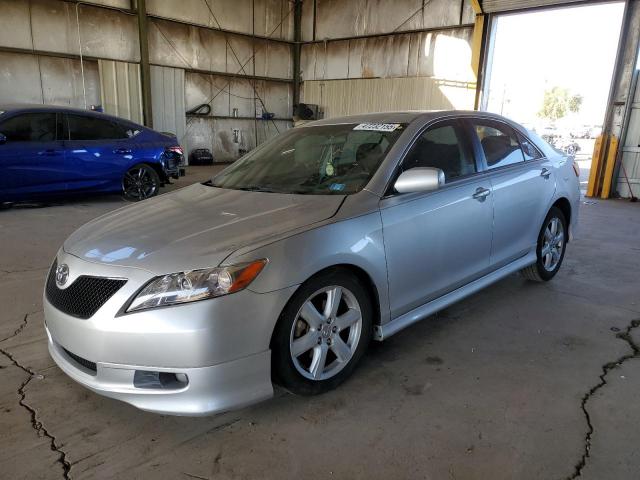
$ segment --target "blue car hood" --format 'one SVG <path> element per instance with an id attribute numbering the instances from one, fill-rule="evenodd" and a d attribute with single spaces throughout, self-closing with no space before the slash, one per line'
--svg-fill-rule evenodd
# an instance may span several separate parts
<path id="1" fill-rule="evenodd" d="M 156 197 L 109 213 L 82 226 L 66 240 L 63 247 L 66 252 L 91 262 L 141 268 L 159 274 L 217 266 L 235 250 L 330 218 L 336 213 L 345 197 L 340 195 L 294 195 L 221 189 L 199 184 Z"/>

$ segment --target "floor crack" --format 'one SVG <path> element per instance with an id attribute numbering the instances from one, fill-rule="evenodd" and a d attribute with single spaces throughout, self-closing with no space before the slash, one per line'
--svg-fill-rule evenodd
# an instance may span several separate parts
<path id="1" fill-rule="evenodd" d="M 28 321 L 28 317 L 33 313 L 28 313 L 26 314 L 25 314 L 21 323 L 19 327 L 10 335 L 0 340 L 0 343 L 4 342 L 16 336 L 21 333 L 23 329 L 27 326 Z"/>
<path id="2" fill-rule="evenodd" d="M 640 347 L 634 341 L 631 335 L 631 331 L 640 326 L 640 319 L 636 319 L 631 321 L 624 331 L 617 333 L 616 338 L 626 341 L 633 352 L 622 356 L 612 362 L 608 362 L 602 366 L 602 372 L 599 376 L 600 381 L 587 392 L 583 397 L 581 403 L 581 409 L 587 422 L 588 430 L 585 436 L 584 451 L 579 462 L 575 465 L 573 473 L 566 480 L 572 480 L 580 477 L 590 455 L 591 442 L 594 432 L 594 427 L 591 421 L 591 417 L 587 408 L 587 404 L 590 399 L 596 392 L 607 384 L 606 377 L 610 370 L 618 367 L 628 360 L 634 358 L 640 357 Z"/>
<path id="3" fill-rule="evenodd" d="M 0 353 L 10 360 L 13 365 L 27 374 L 28 378 L 20 384 L 17 392 L 20 398 L 19 405 L 26 409 L 29 413 L 32 427 L 36 432 L 39 437 L 45 437 L 49 439 L 51 450 L 59 453 L 58 462 L 62 467 L 65 480 L 69 480 L 71 466 L 66 457 L 66 453 L 62 450 L 57 441 L 56 437 L 52 435 L 38 418 L 37 411 L 30 405 L 26 401 L 26 394 L 25 390 L 28 384 L 35 378 L 43 379 L 44 377 L 31 368 L 20 364 L 11 353 L 4 349 L 0 348 Z M 3 342 L 20 334 L 27 325 L 29 317 L 32 313 L 26 313 L 21 324 L 13 334 L 1 340 Z"/>

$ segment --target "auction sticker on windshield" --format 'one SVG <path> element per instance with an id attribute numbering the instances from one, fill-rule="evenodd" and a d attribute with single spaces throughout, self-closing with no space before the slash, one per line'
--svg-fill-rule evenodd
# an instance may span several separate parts
<path id="1" fill-rule="evenodd" d="M 400 124 L 394 123 L 395 124 L 372 123 L 362 123 L 354 127 L 353 130 L 375 131 L 386 132 L 391 132 L 395 130 L 400 127 Z"/>

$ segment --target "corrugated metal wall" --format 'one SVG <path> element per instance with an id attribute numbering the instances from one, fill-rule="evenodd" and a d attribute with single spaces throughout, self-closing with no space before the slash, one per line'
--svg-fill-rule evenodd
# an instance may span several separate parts
<path id="1" fill-rule="evenodd" d="M 365 79 L 318 81 L 308 81 L 304 83 L 304 99 L 306 103 L 323 105 L 325 118 L 361 113 L 387 111 L 435 109 L 472 109 L 475 96 L 475 84 L 441 80 L 430 77 L 414 77 L 407 78 Z"/>
<path id="2" fill-rule="evenodd" d="M 308 0 L 303 3 L 303 17 L 302 40 L 307 41 L 384 34 L 422 29 L 434 29 L 463 24 L 470 24 L 474 22 L 474 12 L 470 0 L 395 0 L 391 1 L 371 0 Z"/>
<path id="3" fill-rule="evenodd" d="M 317 1 L 315 16 L 312 22 L 305 25 L 303 33 L 319 39 L 329 35 L 329 40 L 304 44 L 301 53 L 301 76 L 304 81 L 302 98 L 305 103 L 319 104 L 326 117 L 368 112 L 410 109 L 472 109 L 474 104 L 476 79 L 472 66 L 472 25 L 474 13 L 469 2 L 402 0 L 395 2 L 393 8 L 386 8 L 375 0 L 355 0 L 351 2 L 340 2 L 336 0 Z M 427 29 L 426 31 L 401 33 L 413 29 Z"/>
<path id="4" fill-rule="evenodd" d="M 190 148 L 207 148 L 212 151 L 216 162 L 222 162 L 234 160 L 243 152 L 249 151 L 259 144 L 291 127 L 292 122 L 279 120 L 271 121 L 242 118 L 217 118 L 210 116 L 189 116 L 187 120 L 188 139 Z M 238 136 L 234 135 L 234 130 L 239 131 Z"/>
<path id="5" fill-rule="evenodd" d="M 104 112 L 117 116 L 131 120 L 138 123 L 143 123 L 140 71 L 140 64 L 102 60 L 98 61 L 100 76 L 101 98 L 101 102 Z"/>
<path id="6" fill-rule="evenodd" d="M 208 1 L 208 5 L 202 0 L 181 0 L 178 7 L 176 0 L 146 0 L 148 14 L 154 16 L 186 22 L 207 27 L 221 27 L 226 30 L 241 33 L 286 40 L 293 40 L 293 15 L 289 13 L 293 6 L 289 0 L 242 0 L 236 1 L 224 0 Z M 211 16 L 210 7 L 215 19 Z"/>
<path id="7" fill-rule="evenodd" d="M 471 27 L 440 32 L 425 32 L 368 38 L 309 44 L 303 46 L 301 56 L 302 80 L 391 77 L 432 76 L 461 81 L 476 81 L 471 66 Z"/>
<path id="8" fill-rule="evenodd" d="M 167 67 L 151 66 L 152 108 L 154 129 L 159 131 L 175 133 L 181 144 L 186 150 L 187 146 L 185 136 L 186 127 L 185 102 L 185 72 L 181 69 Z"/>
<path id="9" fill-rule="evenodd" d="M 136 17 L 115 10 L 55 0 L 32 0 L 28 1 L 0 0 L 0 46 L 65 54 L 79 55 L 82 46 L 82 54 L 87 57 L 100 58 L 133 62 L 138 62 L 140 58 Z M 79 33 L 76 17 L 79 21 Z"/>
<path id="10" fill-rule="evenodd" d="M 17 102 L 65 105 L 80 108 L 85 108 L 84 93 L 86 91 L 86 102 L 87 106 L 100 104 L 100 84 L 97 61 L 84 61 L 84 89 L 79 60 L 19 53 L 0 52 L 0 103 L 12 103 Z"/>
<path id="11" fill-rule="evenodd" d="M 211 149 L 218 159 L 232 160 L 278 130 L 283 131 L 291 125 L 292 105 L 292 72 L 293 4 L 288 0 L 220 0 L 205 2 L 201 0 L 146 0 L 149 20 L 149 47 L 152 66 L 152 106 L 155 128 L 177 133 L 185 146 L 200 144 Z M 0 0 L 0 101 L 60 104 L 81 107 L 102 104 L 107 112 L 142 122 L 140 103 L 139 45 L 137 19 L 130 0 L 93 0 L 79 3 L 59 0 Z M 195 118 L 187 126 L 185 109 L 210 100 L 213 112 L 206 118 Z M 264 110 L 275 114 L 276 121 L 254 120 L 255 114 Z M 82 80 L 79 55 L 83 55 L 84 87 Z M 253 85 L 262 100 L 256 102 Z M 104 8 L 100 5 L 122 9 Z"/>

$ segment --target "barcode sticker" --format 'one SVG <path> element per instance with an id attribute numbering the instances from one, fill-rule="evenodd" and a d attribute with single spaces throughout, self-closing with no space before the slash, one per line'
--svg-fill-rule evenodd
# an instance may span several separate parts
<path id="1" fill-rule="evenodd" d="M 397 129 L 401 125 L 396 123 L 392 124 L 378 123 L 363 123 L 356 126 L 353 130 L 374 131 L 387 132 L 391 132 Z"/>

